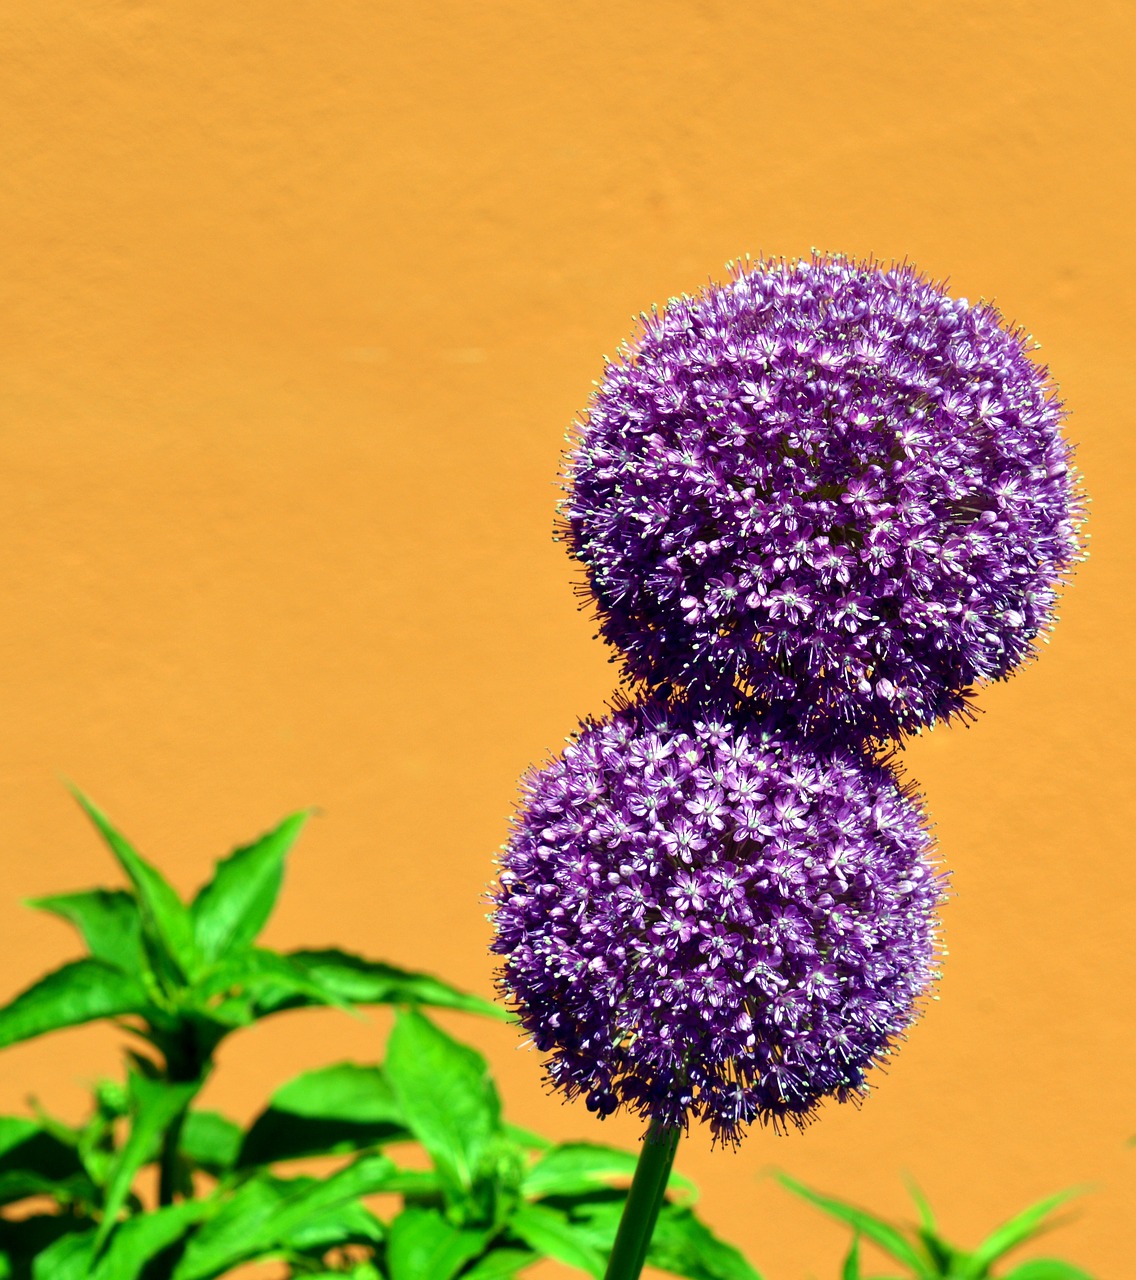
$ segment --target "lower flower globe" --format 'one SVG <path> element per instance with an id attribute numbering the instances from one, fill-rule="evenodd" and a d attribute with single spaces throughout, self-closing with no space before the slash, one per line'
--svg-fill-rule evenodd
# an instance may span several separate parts
<path id="1" fill-rule="evenodd" d="M 663 1125 L 684 1127 L 693 1119 L 708 1122 L 716 1138 L 733 1142 L 755 1120 L 783 1126 L 805 1121 L 827 1095 L 846 1101 L 867 1091 L 866 1069 L 890 1054 L 935 978 L 938 943 L 936 911 L 946 880 L 934 864 L 924 814 L 890 769 L 851 751 L 818 750 L 779 733 L 770 723 L 697 713 L 684 706 L 649 701 L 584 726 L 560 755 L 531 773 L 502 858 L 493 914 L 502 988 L 546 1061 L 550 1082 L 603 1116 L 622 1106 Z"/>

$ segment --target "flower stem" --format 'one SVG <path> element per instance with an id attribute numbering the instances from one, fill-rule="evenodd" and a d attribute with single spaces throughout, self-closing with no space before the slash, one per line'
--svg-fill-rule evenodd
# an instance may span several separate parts
<path id="1" fill-rule="evenodd" d="M 638 1280 L 645 1262 L 675 1156 L 681 1129 L 653 1121 L 646 1134 L 605 1275 L 605 1280 Z"/>

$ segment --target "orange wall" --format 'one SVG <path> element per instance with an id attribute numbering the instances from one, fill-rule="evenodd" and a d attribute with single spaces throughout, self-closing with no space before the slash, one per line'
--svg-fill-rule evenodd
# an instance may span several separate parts
<path id="1" fill-rule="evenodd" d="M 1133 549 L 1134 29 L 1131 0 L 733 3 L 722 0 L 368 0 L 150 0 L 8 0 L 2 25 L 0 584 L 4 994 L 70 953 L 65 927 L 21 908 L 21 898 L 114 878 L 59 779 L 76 779 L 188 890 L 216 855 L 298 805 L 322 806 L 296 854 L 271 942 L 342 943 L 490 990 L 483 894 L 520 772 L 607 698 L 614 674 L 570 590 L 571 566 L 550 539 L 561 436 L 638 309 L 703 281 L 736 254 L 825 249 L 908 257 L 967 297 L 990 296 L 1038 337 L 1067 398 L 1093 503 L 1092 548 L 1044 661 L 980 699 L 987 713 L 972 730 L 938 731 L 908 749 L 907 765 L 925 787 L 955 887 L 941 995 L 863 1111 L 832 1109 L 803 1137 L 750 1136 L 736 1156 L 688 1141 L 679 1164 L 703 1186 L 705 1213 L 775 1280 L 834 1276 L 843 1238 L 764 1176 L 772 1165 L 895 1214 L 906 1212 L 900 1172 L 911 1171 L 964 1242 L 1038 1195 L 1079 1182 L 1097 1188 L 1056 1248 L 1106 1277 L 1131 1276 L 1132 994 Z M 209 1095 L 241 1115 L 288 1073 L 333 1057 L 375 1055 L 382 1023 L 295 1014 L 233 1043 Z M 73 1112 L 84 1080 L 115 1069 L 114 1037 L 89 1029 L 0 1054 L 0 1107 L 16 1107 L 30 1090 Z M 633 1141 L 634 1122 L 606 1125 L 541 1093 L 537 1060 L 508 1028 L 472 1027 L 500 1074 L 513 1119 L 561 1134 Z"/>

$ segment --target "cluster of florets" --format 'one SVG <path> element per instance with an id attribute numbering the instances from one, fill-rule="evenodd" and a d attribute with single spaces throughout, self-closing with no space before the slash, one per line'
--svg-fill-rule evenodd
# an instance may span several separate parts
<path id="1" fill-rule="evenodd" d="M 953 300 L 906 265 L 886 270 L 840 258 L 815 258 L 812 262 L 762 263 L 699 295 L 673 300 L 606 371 L 571 454 L 565 512 L 569 545 L 585 568 L 604 637 L 621 651 L 627 676 L 654 686 L 667 681 L 693 690 L 723 678 L 800 718 L 803 731 L 879 741 L 960 712 L 974 683 L 1005 676 L 1024 659 L 1053 617 L 1056 587 L 1078 557 L 1079 496 L 1060 428 L 1064 412 L 1022 333 L 1007 330 L 994 308 Z"/>
<path id="2" fill-rule="evenodd" d="M 617 647 L 640 702 L 583 729 L 560 756 L 531 774 L 503 858 L 494 914 L 502 986 L 541 1051 L 552 1082 L 604 1116 L 622 1104 L 669 1126 L 700 1117 L 729 1140 L 755 1118 L 780 1123 L 806 1118 L 824 1096 L 855 1097 L 865 1089 L 865 1070 L 900 1038 L 934 976 L 937 906 L 943 892 L 920 807 L 873 754 L 890 740 L 963 711 L 974 684 L 1008 675 L 1052 622 L 1057 590 L 1079 555 L 1080 494 L 1060 428 L 1064 413 L 1023 334 L 1006 328 L 994 308 L 953 300 L 913 271 L 816 256 L 810 263 L 764 262 L 646 319 L 641 337 L 607 368 L 570 456 L 565 536 L 585 570 L 604 638 Z"/>
<path id="3" fill-rule="evenodd" d="M 844 749 L 817 753 L 764 724 L 701 720 L 684 707 L 647 703 L 586 727 L 558 758 L 528 776 L 497 892 L 495 950 L 505 956 L 502 978 L 556 1085 L 605 1116 L 621 1104 L 672 1126 L 700 1117 L 728 1141 L 757 1117 L 779 1123 L 805 1118 L 825 1094 L 844 1099 L 865 1090 L 864 1070 L 887 1053 L 913 1016 L 914 1002 L 931 980 L 935 957 L 935 908 L 942 892 L 921 810 L 888 769 Z"/>

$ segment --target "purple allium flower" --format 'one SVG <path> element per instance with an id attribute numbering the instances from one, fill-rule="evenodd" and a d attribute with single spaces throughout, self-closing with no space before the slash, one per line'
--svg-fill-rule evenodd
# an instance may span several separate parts
<path id="1" fill-rule="evenodd" d="M 719 721 L 655 700 L 585 725 L 560 756 L 528 775 L 495 892 L 493 950 L 503 956 L 500 983 L 545 1060 L 551 1082 L 604 1116 L 621 1106 L 673 1126 L 701 1118 L 729 1142 L 751 1121 L 803 1122 L 826 1094 L 844 1101 L 866 1091 L 865 1069 L 885 1056 L 915 1015 L 915 1003 L 934 978 L 938 905 L 945 881 L 930 862 L 930 840 L 920 808 L 886 767 L 842 747 L 819 754 L 755 720 Z"/>
<path id="2" fill-rule="evenodd" d="M 654 686 L 706 687 L 724 679 L 764 702 L 795 710 L 805 731 L 880 741 L 963 711 L 974 683 L 1004 677 L 1026 658 L 1054 616 L 1056 589 L 1079 556 L 1080 495 L 1060 428 L 1064 414 L 1045 370 L 1033 362 L 1026 334 L 1008 329 L 993 306 L 952 299 L 905 264 L 888 269 L 839 257 L 815 257 L 812 261 L 747 264 L 732 279 L 644 318 L 643 332 L 604 373 L 568 462 L 567 541 L 585 567 L 604 639 L 622 650 L 626 675 Z"/>

